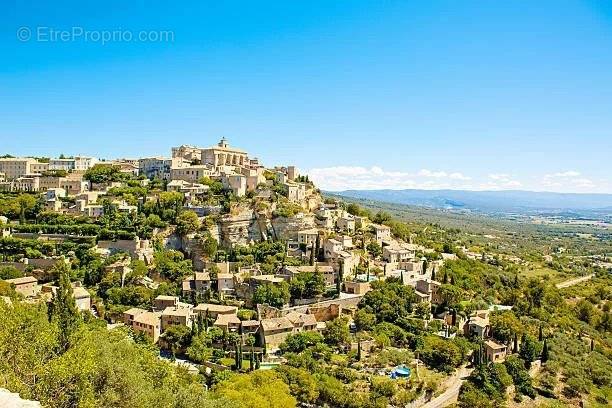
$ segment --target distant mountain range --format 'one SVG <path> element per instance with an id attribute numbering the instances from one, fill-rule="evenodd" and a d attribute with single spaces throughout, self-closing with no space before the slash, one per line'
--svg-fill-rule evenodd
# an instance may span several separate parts
<path id="1" fill-rule="evenodd" d="M 565 193 L 539 192 L 513 190 L 503 191 L 434 190 L 423 190 L 407 189 L 405 190 L 349 190 L 329 193 L 354 198 L 425 207 L 488 212 L 516 212 L 520 213 L 531 212 L 595 211 L 612 212 L 612 194 L 587 194 Z"/>

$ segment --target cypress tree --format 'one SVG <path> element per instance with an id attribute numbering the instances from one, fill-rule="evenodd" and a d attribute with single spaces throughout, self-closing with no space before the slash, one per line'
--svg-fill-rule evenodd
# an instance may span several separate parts
<path id="1" fill-rule="evenodd" d="M 435 264 L 432 268 L 431 279 L 432 280 L 436 280 L 436 275 Z"/>
<path id="2" fill-rule="evenodd" d="M 342 286 L 343 278 L 343 265 L 344 265 L 342 260 L 340 260 L 339 267 L 337 275 L 337 282 L 336 287 L 338 294 L 339 295 L 340 295 Z"/>
<path id="3" fill-rule="evenodd" d="M 282 259 L 282 269 L 284 269 L 286 265 L 286 258 L 288 250 L 288 241 L 285 241 L 284 251 Z"/>
<path id="4" fill-rule="evenodd" d="M 197 320 L 198 332 L 202 332 L 205 328 L 204 327 L 204 323 L 202 314 L 198 313 Z"/>
<path id="5" fill-rule="evenodd" d="M 455 284 L 455 280 L 454 275 L 451 275 L 450 280 L 450 284 L 454 285 Z"/>
<path id="6" fill-rule="evenodd" d="M 239 359 L 239 365 L 240 369 L 242 369 L 243 361 L 242 347 L 242 343 L 243 342 L 239 341 L 239 345 L 238 348 L 239 352 L 239 356 L 238 361 Z"/>
<path id="7" fill-rule="evenodd" d="M 538 341 L 543 341 L 543 332 L 542 325 L 540 325 L 539 328 Z"/>
<path id="8" fill-rule="evenodd" d="M 590 351 L 593 352 L 594 350 L 594 340 L 592 337 L 590 344 Z"/>
<path id="9" fill-rule="evenodd" d="M 422 272 L 424 274 L 426 274 L 428 267 L 428 263 L 426 258 L 424 261 L 423 259 Z"/>
<path id="10" fill-rule="evenodd" d="M 316 241 L 315 251 L 315 255 L 316 259 L 320 261 L 320 236 L 321 235 L 317 234 Z"/>
<path id="11" fill-rule="evenodd" d="M 53 294 L 52 301 L 49 307 L 49 320 L 57 324 L 59 331 L 58 335 L 60 346 L 64 352 L 69 347 L 72 334 L 77 330 L 82 321 L 81 315 L 76 305 L 71 284 L 70 283 L 68 267 L 63 263 L 58 268 L 59 279 L 58 288 Z"/>
<path id="12" fill-rule="evenodd" d="M 361 340 L 359 340 L 357 346 L 357 361 L 361 361 L 362 355 Z"/>
<path id="13" fill-rule="evenodd" d="M 238 371 L 240 370 L 239 350 L 238 342 L 235 342 L 234 346 L 235 362 L 235 370 Z"/>
<path id="14" fill-rule="evenodd" d="M 518 353 L 519 351 L 518 342 L 518 338 L 517 333 L 514 334 L 513 347 L 513 353 Z"/>
<path id="15" fill-rule="evenodd" d="M 541 357 L 541 362 L 544 363 L 549 360 L 549 352 L 547 343 L 547 339 L 544 339 L 543 347 Z"/>
<path id="16" fill-rule="evenodd" d="M 445 271 L 443 277 L 443 282 L 444 284 L 448 283 L 448 274 L 446 270 Z"/>
<path id="17" fill-rule="evenodd" d="M 309 261 L 310 266 L 313 266 L 315 262 L 315 245 L 316 244 L 312 243 L 311 248 L 310 259 L 310 263 Z"/>
<path id="18" fill-rule="evenodd" d="M 519 285 L 519 280 L 518 273 L 515 274 L 514 284 L 514 288 L 519 288 L 520 284 Z"/>

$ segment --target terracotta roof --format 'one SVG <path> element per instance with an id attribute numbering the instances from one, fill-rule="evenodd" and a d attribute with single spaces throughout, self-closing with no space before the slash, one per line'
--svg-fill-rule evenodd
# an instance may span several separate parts
<path id="1" fill-rule="evenodd" d="M 177 300 L 178 302 L 178 297 L 176 296 L 163 295 L 159 295 L 154 299 L 157 300 Z"/>
<path id="2" fill-rule="evenodd" d="M 195 311 L 202 312 L 208 310 L 211 312 L 223 313 L 232 312 L 236 313 L 238 308 L 235 306 L 227 306 L 225 305 L 211 304 L 202 303 L 197 305 L 194 309 Z"/>
<path id="3" fill-rule="evenodd" d="M 333 267 L 329 265 L 315 265 L 313 266 L 307 265 L 303 266 L 286 266 L 285 269 L 293 273 L 305 273 L 309 272 L 314 273 L 317 269 L 318 267 L 318 271 L 323 273 L 328 272 L 333 272 Z"/>
<path id="4" fill-rule="evenodd" d="M 470 324 L 472 324 L 480 327 L 484 327 L 488 326 L 489 322 L 489 319 L 487 318 L 485 319 L 478 316 L 472 316 L 470 319 Z"/>
<path id="5" fill-rule="evenodd" d="M 162 316 L 174 316 L 185 317 L 189 317 L 192 311 L 188 308 L 181 308 L 167 307 L 162 311 Z"/>
<path id="6" fill-rule="evenodd" d="M 202 280 L 209 281 L 211 280 L 210 275 L 208 272 L 195 272 L 195 280 Z"/>
<path id="7" fill-rule="evenodd" d="M 279 283 L 284 281 L 285 279 L 281 278 L 283 277 L 278 277 L 274 275 L 258 275 L 256 276 L 252 276 L 249 278 L 253 280 L 260 281 L 274 283 Z"/>
<path id="8" fill-rule="evenodd" d="M 37 281 L 36 277 L 30 276 L 25 276 L 23 277 L 11 279 L 7 279 L 6 282 L 11 283 L 17 285 L 29 283 L 36 283 Z"/>
<path id="9" fill-rule="evenodd" d="M 160 324 L 160 315 L 159 313 L 149 312 L 143 312 L 134 318 L 134 322 L 155 326 Z"/>
<path id="10" fill-rule="evenodd" d="M 284 317 L 276 318 L 265 319 L 261 320 L 261 326 L 264 331 L 269 331 L 282 329 L 285 330 L 292 330 L 294 326 L 288 319 Z"/>
<path id="11" fill-rule="evenodd" d="M 215 322 L 214 321 L 214 325 L 221 326 L 226 326 L 230 324 L 240 324 L 241 322 L 239 318 L 235 315 L 229 314 L 219 314 Z"/>
<path id="12" fill-rule="evenodd" d="M 293 311 L 286 315 L 285 318 L 295 325 L 316 325 L 317 323 L 316 318 L 311 314 L 306 314 Z"/>
<path id="13" fill-rule="evenodd" d="M 135 316 L 140 314 L 146 312 L 146 310 L 140 308 L 134 307 L 125 311 L 124 314 L 134 315 Z"/>
<path id="14" fill-rule="evenodd" d="M 84 288 L 79 286 L 73 288 L 73 292 L 75 299 L 78 299 L 87 298 L 91 297 L 89 292 Z"/>
<path id="15" fill-rule="evenodd" d="M 484 342 L 487 347 L 495 350 L 500 349 L 506 348 L 507 346 L 503 344 L 501 344 L 493 340 L 489 339 Z"/>

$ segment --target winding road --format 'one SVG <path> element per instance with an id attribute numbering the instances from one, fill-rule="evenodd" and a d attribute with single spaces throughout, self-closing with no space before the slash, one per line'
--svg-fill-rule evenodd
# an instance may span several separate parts
<path id="1" fill-rule="evenodd" d="M 555 285 L 557 289 L 565 288 L 581 283 L 587 281 L 591 279 L 595 276 L 595 274 L 591 274 L 589 275 L 569 280 L 559 283 Z"/>
<path id="2" fill-rule="evenodd" d="M 460 389 L 463 383 L 473 370 L 473 368 L 467 368 L 466 366 L 462 366 L 449 378 L 445 381 L 446 389 L 443 393 L 421 406 L 421 408 L 440 408 L 445 407 L 457 401 Z"/>

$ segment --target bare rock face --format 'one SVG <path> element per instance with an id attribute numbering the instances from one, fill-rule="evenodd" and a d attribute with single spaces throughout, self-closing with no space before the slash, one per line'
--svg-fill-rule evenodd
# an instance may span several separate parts
<path id="1" fill-rule="evenodd" d="M 298 231 L 315 227 L 315 215 L 310 212 L 321 204 L 322 199 L 316 190 L 310 189 L 306 200 L 301 204 L 305 212 L 292 217 L 272 217 L 277 203 L 262 199 L 250 204 L 239 204 L 231 209 L 230 213 L 221 217 L 211 231 L 212 236 L 224 247 L 233 247 L 239 245 L 248 245 L 254 242 L 270 240 L 279 240 L 296 239 Z"/>
<path id="2" fill-rule="evenodd" d="M 271 222 L 276 238 L 281 240 L 296 239 L 298 231 L 315 227 L 315 218 L 313 214 L 305 214 L 301 213 L 291 218 L 281 217 L 272 218 Z"/>
<path id="3" fill-rule="evenodd" d="M 41 406 L 40 402 L 21 399 L 18 393 L 12 393 L 6 389 L 0 388 L 0 407 L 9 408 L 40 408 Z"/>
<path id="4" fill-rule="evenodd" d="M 256 213 L 251 209 L 243 209 L 237 213 L 226 215 L 220 219 L 218 223 L 219 233 L 219 241 L 222 246 L 229 247 L 233 247 L 237 245 L 248 245 L 252 242 L 256 242 L 262 240 L 262 235 L 260 230 Z"/>

